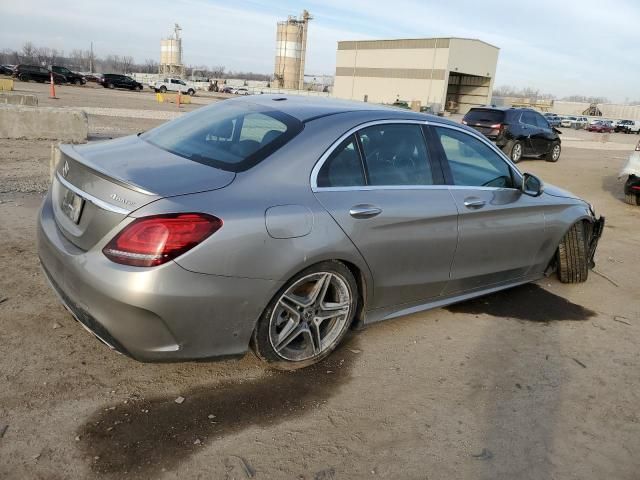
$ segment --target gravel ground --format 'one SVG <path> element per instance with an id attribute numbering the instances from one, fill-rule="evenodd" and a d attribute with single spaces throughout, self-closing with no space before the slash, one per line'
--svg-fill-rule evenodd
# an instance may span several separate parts
<path id="1" fill-rule="evenodd" d="M 608 221 L 597 257 L 597 268 L 583 285 L 563 285 L 552 278 L 484 298 L 379 324 L 353 335 L 328 361 L 314 368 L 292 373 L 269 371 L 249 353 L 243 360 L 211 363 L 143 364 L 112 353 L 79 326 L 59 303 L 40 272 L 34 242 L 35 219 L 47 178 L 50 144 L 46 142 L 0 141 L 0 267 L 0 383 L 0 478 L 70 479 L 74 478 L 357 479 L 599 479 L 636 480 L 640 469 L 640 352 L 640 293 L 635 266 L 640 262 L 639 209 L 622 203 L 622 185 L 616 177 L 636 137 L 612 134 L 613 142 L 627 145 L 627 151 L 566 146 L 558 163 L 524 159 L 519 167 L 591 200 Z M 91 115 L 92 136 L 116 136 L 152 127 L 160 121 Z M 114 98 L 113 108 L 145 109 L 144 105 L 119 105 L 121 92 L 104 92 Z M 580 146 L 591 146 L 587 132 L 570 132 Z"/>

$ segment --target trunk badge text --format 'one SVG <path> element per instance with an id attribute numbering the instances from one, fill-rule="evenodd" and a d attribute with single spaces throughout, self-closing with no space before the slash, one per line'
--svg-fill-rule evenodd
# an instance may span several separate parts
<path id="1" fill-rule="evenodd" d="M 63 166 L 62 173 L 63 177 L 67 177 L 70 168 L 68 162 L 68 161 L 65 160 L 65 162 Z"/>
<path id="2" fill-rule="evenodd" d="M 118 202 L 122 203 L 126 205 L 131 206 L 135 205 L 135 202 L 125 199 L 115 193 L 111 195 L 110 194 L 110 198 Z"/>

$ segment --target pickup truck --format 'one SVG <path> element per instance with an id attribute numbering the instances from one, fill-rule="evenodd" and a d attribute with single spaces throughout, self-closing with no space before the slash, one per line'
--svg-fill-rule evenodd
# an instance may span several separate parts
<path id="1" fill-rule="evenodd" d="M 151 81 L 148 86 L 157 93 L 174 92 L 179 92 L 193 96 L 196 94 L 194 87 L 189 87 L 183 80 L 176 78 L 164 78 L 157 81 Z"/>
<path id="2" fill-rule="evenodd" d="M 620 124 L 616 127 L 616 131 L 618 131 L 623 132 L 628 134 L 631 133 L 640 134 L 640 121 L 635 120 L 637 121 L 628 121 L 624 124 Z"/>

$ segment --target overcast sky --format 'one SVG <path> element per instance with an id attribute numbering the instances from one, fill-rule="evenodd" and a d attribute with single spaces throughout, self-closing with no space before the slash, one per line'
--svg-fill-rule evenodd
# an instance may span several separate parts
<path id="1" fill-rule="evenodd" d="M 534 88 L 560 96 L 575 94 L 607 97 L 615 101 L 640 100 L 640 43 L 640 2 L 636 0 L 597 1 L 593 0 L 540 0 L 532 2 L 519 2 L 458 0 L 452 1 L 412 0 L 375 1 L 359 0 L 283 1 L 269 0 L 230 1 L 206 0 L 75 0 L 0 0 L 0 48 L 20 48 L 28 39 L 38 46 L 47 46 L 68 52 L 76 48 L 88 49 L 92 40 L 97 55 L 117 54 L 132 55 L 139 63 L 148 58 L 159 60 L 159 39 L 169 34 L 175 21 L 182 26 L 184 60 L 186 64 L 224 65 L 227 69 L 271 73 L 274 67 L 276 22 L 291 14 L 297 15 L 306 7 L 314 16 L 309 31 L 306 74 L 334 74 L 336 41 L 373 38 L 410 38 L 444 36 L 478 38 L 500 47 L 496 84 Z"/>

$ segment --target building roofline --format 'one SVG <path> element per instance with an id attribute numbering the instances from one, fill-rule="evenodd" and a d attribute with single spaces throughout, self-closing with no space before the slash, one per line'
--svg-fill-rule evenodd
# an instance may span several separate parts
<path id="1" fill-rule="evenodd" d="M 397 38 L 387 39 L 381 38 L 353 40 L 344 40 L 338 41 L 338 44 L 342 43 L 353 42 L 383 41 L 395 42 L 396 41 L 404 41 L 427 40 L 461 40 L 474 41 L 482 43 L 490 47 L 500 50 L 500 48 L 483 40 L 477 38 L 459 37 L 414 37 L 410 38 Z"/>

